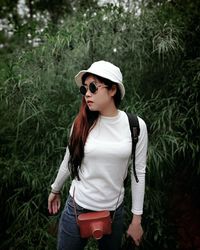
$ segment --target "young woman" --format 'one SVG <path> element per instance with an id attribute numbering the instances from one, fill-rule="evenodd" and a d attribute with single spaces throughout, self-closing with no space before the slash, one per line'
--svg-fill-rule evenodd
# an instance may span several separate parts
<path id="1" fill-rule="evenodd" d="M 58 250 L 80 250 L 85 248 L 88 238 L 82 238 L 80 234 L 80 229 L 77 223 L 77 215 L 87 212 L 108 210 L 111 214 L 111 219 L 114 213 L 111 234 L 105 234 L 98 242 L 99 249 L 104 250 L 115 250 L 120 249 L 121 241 L 123 233 L 123 210 L 124 188 L 123 183 L 128 171 L 128 165 L 131 155 L 132 141 L 128 118 L 125 112 L 118 109 L 121 100 L 124 96 L 125 92 L 120 69 L 116 66 L 109 62 L 103 61 L 97 61 L 90 66 L 88 70 L 82 70 L 75 76 L 75 80 L 83 97 L 80 110 L 73 124 L 69 141 L 69 145 L 54 182 L 51 186 L 52 189 L 48 199 L 48 206 L 49 212 L 54 214 L 58 212 L 60 208 L 60 191 L 67 178 L 71 175 L 73 179 L 65 206 L 60 219 L 58 238 Z M 147 155 L 147 131 L 145 123 L 139 116 L 140 133 L 138 142 L 136 148 L 135 159 L 136 171 L 139 182 L 137 182 L 132 174 L 132 209 L 133 217 L 126 234 L 132 237 L 136 245 L 139 245 L 143 234 L 143 230 L 141 224 L 141 216 L 143 212 L 143 206 L 145 183 L 146 155 Z"/>

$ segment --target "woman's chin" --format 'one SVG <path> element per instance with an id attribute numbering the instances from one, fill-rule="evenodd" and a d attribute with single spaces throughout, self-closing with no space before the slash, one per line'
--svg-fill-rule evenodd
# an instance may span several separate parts
<path id="1" fill-rule="evenodd" d="M 95 107 L 91 106 L 88 106 L 89 110 L 92 111 L 98 111 Z"/>

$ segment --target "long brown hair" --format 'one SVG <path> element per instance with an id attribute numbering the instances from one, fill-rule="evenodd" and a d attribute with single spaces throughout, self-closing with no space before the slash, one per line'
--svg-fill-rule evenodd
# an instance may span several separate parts
<path id="1" fill-rule="evenodd" d="M 80 168 L 81 170 L 81 164 L 84 157 L 84 148 L 86 140 L 90 131 L 95 125 L 99 116 L 99 111 L 90 111 L 88 107 L 84 97 L 82 99 L 82 103 L 78 114 L 75 119 L 73 127 L 72 133 L 69 140 L 69 149 L 70 155 L 68 165 L 72 178 L 76 178 L 80 181 L 79 173 Z M 118 107 L 121 101 L 121 94 L 117 84 L 107 79 L 94 75 L 92 76 L 94 76 L 101 82 L 108 86 L 108 89 L 111 89 L 113 85 L 117 85 L 117 90 L 115 96 L 113 97 L 114 99 L 115 105 L 118 109 Z M 92 74 L 87 73 L 85 74 L 84 74 L 82 79 L 82 83 L 84 83 L 87 77 Z"/>

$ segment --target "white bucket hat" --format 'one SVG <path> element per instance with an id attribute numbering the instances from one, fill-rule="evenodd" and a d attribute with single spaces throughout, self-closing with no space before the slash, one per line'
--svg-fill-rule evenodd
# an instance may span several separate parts
<path id="1" fill-rule="evenodd" d="M 100 61 L 95 62 L 86 70 L 82 70 L 75 76 L 75 80 L 76 84 L 80 87 L 82 84 L 82 78 L 85 73 L 89 73 L 94 74 L 101 77 L 108 79 L 117 84 L 118 84 L 120 92 L 121 92 L 121 98 L 122 100 L 125 94 L 125 90 L 124 86 L 122 82 L 122 74 L 119 68 L 113 64 L 109 62 L 102 60 Z"/>

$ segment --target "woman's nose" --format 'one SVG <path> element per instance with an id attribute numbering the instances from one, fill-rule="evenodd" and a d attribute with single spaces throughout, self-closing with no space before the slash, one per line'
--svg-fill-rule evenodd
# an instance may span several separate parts
<path id="1" fill-rule="evenodd" d="M 90 88 L 88 88 L 85 95 L 86 97 L 90 97 L 92 94 L 90 90 L 88 89 Z"/>

